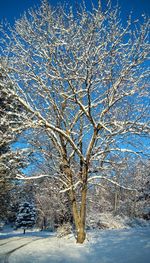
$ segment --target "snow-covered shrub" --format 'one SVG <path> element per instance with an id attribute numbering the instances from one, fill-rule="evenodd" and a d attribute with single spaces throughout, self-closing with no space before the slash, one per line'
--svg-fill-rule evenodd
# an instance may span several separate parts
<path id="1" fill-rule="evenodd" d="M 107 214 L 102 214 L 100 217 L 99 221 L 98 222 L 98 227 L 100 228 L 104 228 L 115 229 L 126 228 L 126 224 L 125 226 L 124 221 L 122 217 L 118 216 L 113 216 L 113 214 L 109 213 L 105 213 Z"/>
<path id="2" fill-rule="evenodd" d="M 150 226 L 150 222 L 149 220 L 145 220 L 142 218 L 132 218 L 127 216 L 123 216 L 117 215 L 116 216 L 111 213 L 103 213 L 96 218 L 98 220 L 93 221 L 91 220 L 89 225 L 88 226 L 89 230 L 91 228 L 97 229 L 95 228 L 104 229 L 115 229 L 132 228 L 146 227 Z"/>
<path id="3" fill-rule="evenodd" d="M 89 223 L 88 227 L 91 228 L 108 229 L 118 229 L 127 228 L 127 223 L 126 225 L 124 217 L 118 216 L 120 215 L 115 216 L 111 213 L 101 213 L 97 218 L 96 216 L 96 220 L 91 220 Z"/>
<path id="4" fill-rule="evenodd" d="M 60 237 L 58 238 L 66 236 L 72 233 L 72 225 L 71 227 L 70 223 L 65 223 L 67 224 L 64 224 L 61 226 L 57 228 L 57 237 Z"/>
<path id="5" fill-rule="evenodd" d="M 16 228 L 20 228 L 24 229 L 24 233 L 25 235 L 25 230 L 29 228 L 32 228 L 34 226 L 36 218 L 36 213 L 34 205 L 29 203 L 30 202 L 25 202 L 20 205 L 19 210 L 16 221 L 15 226 L 16 224 Z"/>

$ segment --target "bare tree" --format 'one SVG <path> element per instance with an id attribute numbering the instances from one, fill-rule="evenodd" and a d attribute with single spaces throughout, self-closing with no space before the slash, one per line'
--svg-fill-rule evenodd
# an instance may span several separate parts
<path id="1" fill-rule="evenodd" d="M 25 128 L 44 129 L 48 139 L 54 146 L 57 152 L 56 158 L 58 177 L 63 185 L 63 191 L 68 191 L 70 198 L 77 235 L 77 242 L 83 243 L 86 236 L 85 230 L 86 214 L 87 185 L 95 180 L 108 180 L 113 184 L 113 178 L 108 178 L 105 174 L 105 170 L 111 170 L 112 160 L 117 163 L 118 157 L 127 153 L 140 154 L 142 148 L 142 138 L 150 131 L 147 117 L 148 109 L 148 66 L 147 62 L 149 50 L 148 37 L 149 23 L 144 16 L 142 24 L 128 18 L 126 25 L 122 24 L 119 15 L 119 9 L 108 5 L 106 10 L 102 10 L 99 2 L 98 8 L 93 7 L 92 11 L 86 11 L 86 6 L 77 10 L 70 9 L 66 11 L 62 8 L 51 8 L 45 0 L 39 9 L 31 10 L 20 19 L 15 22 L 14 28 L 6 30 L 1 41 L 1 53 L 7 62 L 5 72 L 15 88 L 6 92 L 12 94 L 26 109 L 30 114 Z M 94 174 L 95 167 L 99 174 Z"/>

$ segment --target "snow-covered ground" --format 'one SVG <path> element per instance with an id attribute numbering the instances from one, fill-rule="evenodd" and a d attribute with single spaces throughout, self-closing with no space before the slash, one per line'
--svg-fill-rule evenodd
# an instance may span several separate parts
<path id="1" fill-rule="evenodd" d="M 25 236 L 21 233 L 17 231 L 11 232 L 9 233 L 5 232 L 1 235 L 0 244 L 0 262 L 3 263 L 64 263 L 148 263 L 150 259 L 150 228 L 140 228 L 138 229 L 104 230 L 92 231 L 87 233 L 88 240 L 82 245 L 76 244 L 74 237 L 70 235 L 70 236 L 62 238 L 57 238 L 55 235 L 48 232 L 28 232 Z"/>

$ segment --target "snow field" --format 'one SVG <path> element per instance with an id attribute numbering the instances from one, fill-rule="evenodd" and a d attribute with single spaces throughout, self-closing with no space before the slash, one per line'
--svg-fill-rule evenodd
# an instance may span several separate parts
<path id="1" fill-rule="evenodd" d="M 34 236 L 34 233 L 30 236 L 18 239 L 18 237 L 13 238 L 9 238 L 3 239 L 3 243 L 8 241 L 8 243 L 0 247 L 1 249 L 0 255 L 7 253 L 15 248 L 22 246 L 20 245 L 26 243 L 26 245 L 18 249 L 9 255 L 9 263 L 77 263 L 148 263 L 150 258 L 150 228 L 143 228 L 139 229 L 113 230 L 92 231 L 88 232 L 86 242 L 82 245 L 76 244 L 74 237 L 71 234 L 67 237 L 62 238 L 58 238 L 55 236 L 48 236 L 42 237 Z"/>

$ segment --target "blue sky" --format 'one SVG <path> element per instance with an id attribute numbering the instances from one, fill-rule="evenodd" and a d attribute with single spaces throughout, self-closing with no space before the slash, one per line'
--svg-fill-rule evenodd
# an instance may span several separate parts
<path id="1" fill-rule="evenodd" d="M 14 22 L 15 18 L 19 18 L 21 14 L 29 8 L 32 7 L 39 5 L 41 1 L 39 0 L 0 0 L 0 21 L 4 19 L 5 17 L 12 25 Z M 118 2 L 121 7 L 122 15 L 122 19 L 126 19 L 125 18 L 130 11 L 133 11 L 134 15 L 135 18 L 139 17 L 142 13 L 146 13 L 148 16 L 150 13 L 150 0 L 118 0 Z M 66 1 L 62 0 L 49 0 L 50 5 L 56 5 L 57 3 L 61 3 L 68 2 L 71 4 L 75 4 L 75 2 L 82 2 L 79 0 L 70 0 Z M 86 3 L 89 8 L 91 5 L 91 0 L 85 0 Z M 113 4 L 117 2 L 117 0 L 112 0 Z M 92 1 L 95 3 L 98 1 L 94 0 Z M 106 1 L 102 0 L 102 3 Z"/>

